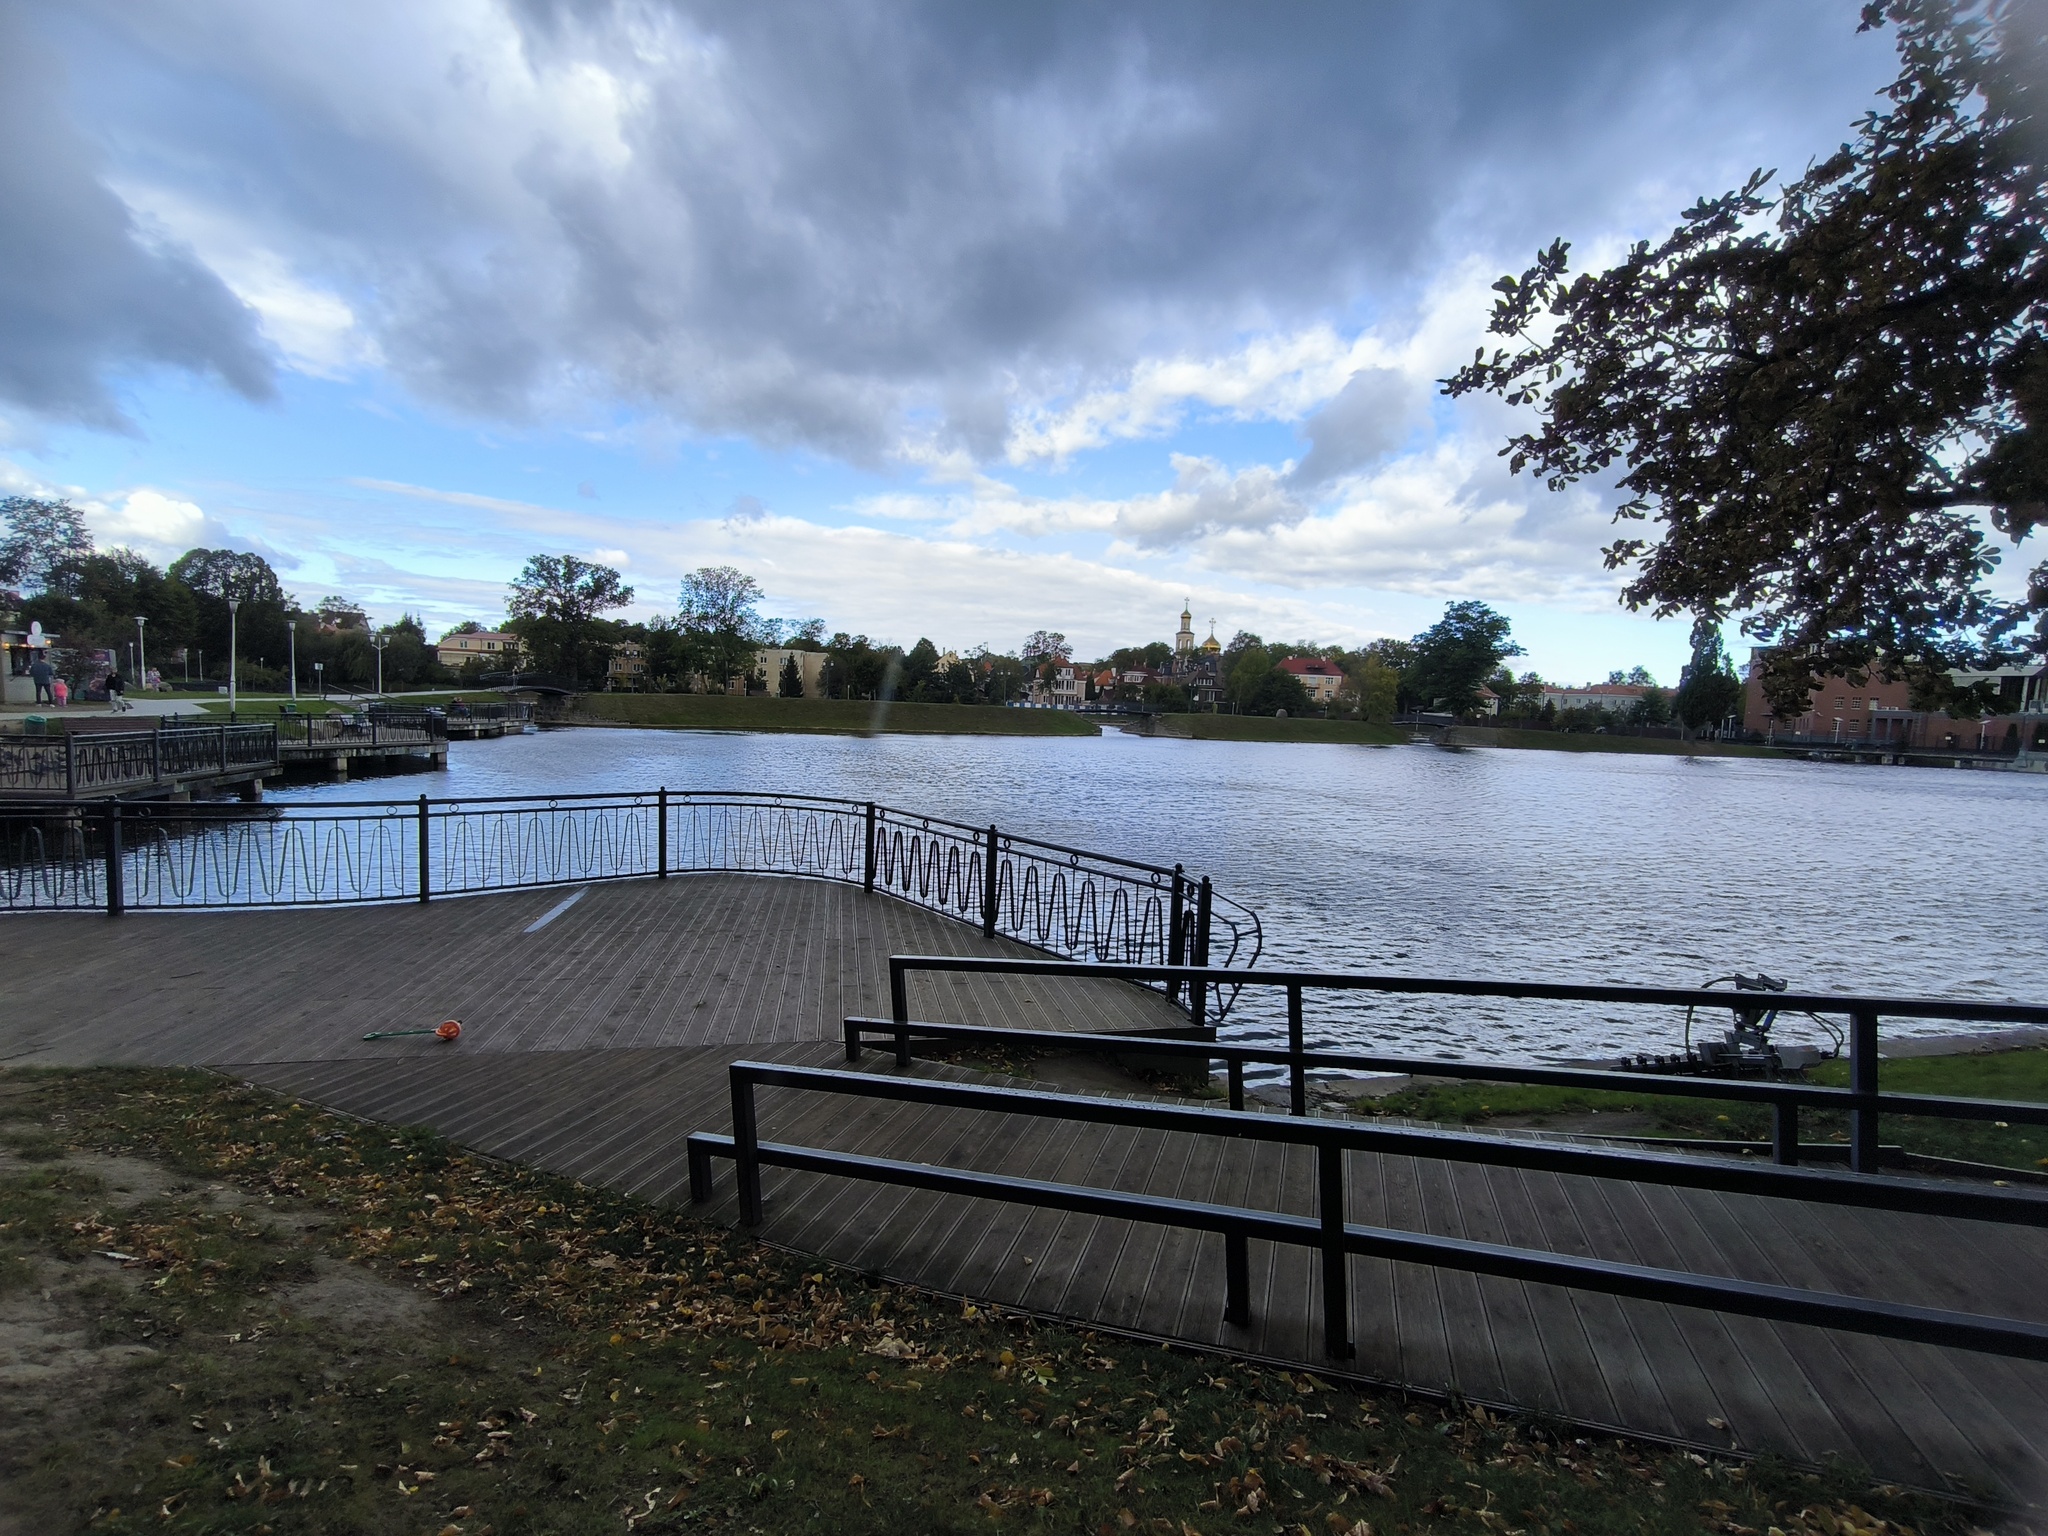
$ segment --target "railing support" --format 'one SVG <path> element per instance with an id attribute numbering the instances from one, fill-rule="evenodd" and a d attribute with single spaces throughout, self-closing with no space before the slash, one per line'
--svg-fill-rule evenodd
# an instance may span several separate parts
<path id="1" fill-rule="evenodd" d="M 1227 1324 L 1239 1327 L 1248 1326 L 1251 1320 L 1248 1245 L 1248 1239 L 1239 1233 L 1225 1233 L 1226 1298 L 1223 1318 Z"/>
<path id="2" fill-rule="evenodd" d="M 1227 1060 L 1228 1106 L 1234 1111 L 1242 1111 L 1244 1107 L 1244 1063 L 1242 1057 L 1234 1055 Z"/>
<path id="3" fill-rule="evenodd" d="M 998 853 L 999 837 L 997 825 L 991 824 L 988 829 L 984 861 L 982 904 L 982 930 L 985 938 L 993 938 L 996 931 L 998 911 Z"/>
<path id="4" fill-rule="evenodd" d="M 418 903 L 427 904 L 430 898 L 430 831 L 428 798 L 423 794 L 417 799 Z"/>
<path id="5" fill-rule="evenodd" d="M 1302 988 L 1297 984 L 1290 984 L 1286 989 L 1288 1034 L 1290 1058 L 1290 1114 L 1299 1117 L 1307 1114 L 1305 1049 Z"/>
<path id="6" fill-rule="evenodd" d="M 1875 1011 L 1860 1008 L 1852 1014 L 1850 1082 L 1851 1091 L 1874 1099 L 1879 1087 L 1878 1018 Z M 1877 1172 L 1879 1165 L 1879 1111 L 1872 1105 L 1861 1105 L 1851 1109 L 1850 1156 L 1852 1170 L 1861 1173 Z"/>
<path id="7" fill-rule="evenodd" d="M 1173 871 L 1169 920 L 1168 963 L 1177 966 L 1185 963 L 1186 945 L 1186 919 L 1184 910 L 1186 890 L 1186 883 L 1183 864 L 1176 863 Z M 1181 997 L 1181 982 L 1177 978 L 1167 983 L 1167 996 L 1171 1002 L 1178 1004 Z"/>
<path id="8" fill-rule="evenodd" d="M 1799 1106 L 1795 1103 L 1779 1101 L 1772 1104 L 1772 1143 L 1773 1161 L 1779 1165 L 1790 1166 L 1798 1164 L 1800 1156 L 1799 1141 Z"/>
<path id="9" fill-rule="evenodd" d="M 1204 968 L 1208 965 L 1212 890 L 1210 877 L 1204 876 L 1198 885 L 1193 965 Z M 1208 982 L 1204 979 L 1195 979 L 1191 985 L 1191 1021 L 1199 1029 L 1207 1026 Z"/>
<path id="10" fill-rule="evenodd" d="M 1354 1353 L 1349 1324 L 1348 1265 L 1346 1251 L 1343 1148 L 1327 1144 L 1317 1147 L 1318 1207 L 1325 1354 L 1333 1360 L 1349 1360 Z"/>
<path id="11" fill-rule="evenodd" d="M 67 799 L 75 798 L 77 790 L 76 737 L 70 732 L 67 725 L 65 737 L 65 753 L 66 793 Z"/>
<path id="12" fill-rule="evenodd" d="M 228 726 L 224 724 L 218 727 L 217 744 L 218 770 L 225 775 L 229 765 L 228 742 Z"/>
<path id="13" fill-rule="evenodd" d="M 107 805 L 104 838 L 106 909 L 110 917 L 122 916 L 125 910 L 124 872 L 121 825 L 121 808 L 118 800 L 110 800 Z"/>
<path id="14" fill-rule="evenodd" d="M 877 809 L 875 802 L 866 802 L 865 806 L 864 871 L 863 887 L 865 892 L 870 894 L 874 891 L 876 872 L 876 831 Z"/>
<path id="15" fill-rule="evenodd" d="M 658 791 L 657 856 L 657 878 L 663 880 L 668 877 L 668 792 L 664 785 Z"/>
<path id="16" fill-rule="evenodd" d="M 161 784 L 163 780 L 162 763 L 162 717 L 158 717 L 152 734 L 151 753 L 152 784 Z"/>
<path id="17" fill-rule="evenodd" d="M 737 1071 L 729 1072 L 735 1158 L 739 1201 L 739 1219 L 743 1226 L 757 1227 L 762 1221 L 762 1198 L 758 1149 L 758 1131 L 753 1083 Z"/>

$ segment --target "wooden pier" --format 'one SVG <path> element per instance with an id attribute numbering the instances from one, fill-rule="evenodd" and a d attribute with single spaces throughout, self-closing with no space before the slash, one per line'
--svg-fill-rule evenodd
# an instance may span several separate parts
<path id="1" fill-rule="evenodd" d="M 14 916 L 4 919 L 10 1006 L 0 1020 L 0 1061 L 198 1063 L 381 1121 L 430 1125 L 465 1145 L 671 1204 L 687 1201 L 686 1133 L 730 1128 L 725 1066 L 736 1058 L 843 1066 L 842 1017 L 886 1012 L 889 953 L 1024 954 L 1023 948 L 884 896 L 826 882 L 738 875 L 700 875 L 395 906 L 276 912 Z M 1360 1375 L 1693 1444 L 1860 1462 L 1881 1478 L 2039 1502 L 2048 1488 L 2048 1366 L 1379 1261 L 1359 1261 L 1350 1276 Z M 1354 1153 L 1346 1158 L 1351 1220 L 2048 1321 L 2048 1232 L 1935 1217 L 1799 1206 L 1763 1198 Z M 766 1239 L 931 1288 L 1329 1371 L 1318 1346 L 1315 1264 L 1307 1252 L 1254 1244 L 1251 1326 L 1224 1324 L 1221 1240 L 1169 1229 L 771 1170 Z M 891 1104 L 831 1102 L 773 1093 L 763 1100 L 762 1135 L 810 1145 L 1306 1213 L 1314 1209 L 1314 1175 L 1302 1150 Z M 915 1016 L 1016 1027 L 1132 1031 L 1185 1025 L 1158 995 L 1112 982 L 924 975 L 912 978 Z M 369 1029 L 415 1027 L 460 1017 L 462 1039 L 363 1042 Z M 731 1173 L 722 1171 L 714 1219 L 733 1220 Z M 979 1077 L 963 1069 L 919 1064 L 923 1076 Z M 1028 1067 L 1075 1086 L 1058 1061 Z"/>

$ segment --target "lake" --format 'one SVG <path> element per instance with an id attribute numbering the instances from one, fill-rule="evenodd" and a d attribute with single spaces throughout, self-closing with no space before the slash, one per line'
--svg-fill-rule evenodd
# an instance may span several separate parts
<path id="1" fill-rule="evenodd" d="M 280 800 L 749 788 L 863 799 L 1150 862 L 1184 862 L 1261 915 L 1268 963 L 1568 982 L 1697 983 L 1738 970 L 1764 970 L 1803 989 L 2038 1001 L 2048 998 L 2048 780 L 2034 775 L 1667 756 L 1179 741 L 1105 732 L 1100 738 L 865 737 L 581 729 L 453 745 L 446 771 L 277 791 Z M 1309 997 L 1310 1038 L 1333 1044 L 1545 1057 L 1676 1049 L 1683 1019 L 1668 1013 Z M 1232 1021 L 1249 1036 L 1271 1032 L 1271 1009 L 1245 1006 Z M 1779 1026 L 1785 1039 L 1826 1038 L 1803 1018 Z"/>

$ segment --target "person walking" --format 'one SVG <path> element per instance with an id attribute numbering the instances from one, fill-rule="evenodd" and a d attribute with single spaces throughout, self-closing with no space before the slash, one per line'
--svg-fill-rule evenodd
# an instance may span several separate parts
<path id="1" fill-rule="evenodd" d="M 55 703 L 51 685 L 55 677 L 55 670 L 45 655 L 38 654 L 28 670 L 35 686 L 35 700 L 36 704 Z"/>
<path id="2" fill-rule="evenodd" d="M 105 687 L 112 712 L 125 712 L 132 709 L 132 704 L 125 698 L 125 686 L 117 670 L 109 673 L 105 683 Z"/>

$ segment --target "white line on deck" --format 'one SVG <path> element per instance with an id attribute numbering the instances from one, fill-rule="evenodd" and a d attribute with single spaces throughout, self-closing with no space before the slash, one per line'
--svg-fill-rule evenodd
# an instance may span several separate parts
<path id="1" fill-rule="evenodd" d="M 527 934 L 531 934 L 543 928 L 578 902 L 588 892 L 588 886 L 578 889 L 553 907 L 523 930 Z"/>

